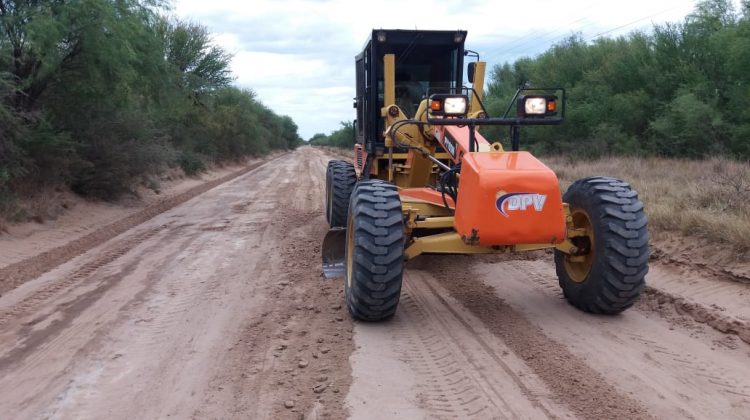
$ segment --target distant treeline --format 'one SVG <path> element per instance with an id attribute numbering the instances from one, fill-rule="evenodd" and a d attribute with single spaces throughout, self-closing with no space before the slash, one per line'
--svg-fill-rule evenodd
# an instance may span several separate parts
<path id="1" fill-rule="evenodd" d="M 6 204 L 16 189 L 43 186 L 68 186 L 82 195 L 113 198 L 169 167 L 181 166 L 189 175 L 201 171 L 208 162 L 225 161 L 280 148 L 293 148 L 301 141 L 292 118 L 277 115 L 260 102 L 252 91 L 230 86 L 233 79 L 229 69 L 231 55 L 213 44 L 206 28 L 198 24 L 165 17 L 168 4 L 158 0 L 116 0 L 38 1 L 0 0 L 0 205 Z"/>
<path id="2" fill-rule="evenodd" d="M 540 153 L 595 157 L 603 155 L 650 155 L 698 158 L 714 154 L 744 159 L 750 158 L 750 1 L 744 0 L 740 11 L 734 10 L 730 0 L 712 0 L 698 3 L 694 11 L 680 23 L 657 26 L 650 32 L 636 32 L 617 38 L 597 38 L 589 43 L 579 35 L 573 36 L 538 56 L 496 66 L 492 70 L 485 102 L 491 116 L 502 116 L 518 86 L 542 87 L 551 86 L 566 87 L 568 95 L 567 120 L 562 126 L 523 128 L 521 147 Z M 353 142 L 350 125 L 346 124 L 328 136 L 317 134 L 314 142 L 349 147 Z M 481 132 L 490 139 L 501 138 L 508 147 L 507 132 L 499 128 L 485 127 Z"/>
<path id="3" fill-rule="evenodd" d="M 348 148 L 353 147 L 355 140 L 355 132 L 354 123 L 350 121 L 340 123 L 341 127 L 328 135 L 321 133 L 316 134 L 308 140 L 311 145 L 325 145 L 343 148 Z"/>

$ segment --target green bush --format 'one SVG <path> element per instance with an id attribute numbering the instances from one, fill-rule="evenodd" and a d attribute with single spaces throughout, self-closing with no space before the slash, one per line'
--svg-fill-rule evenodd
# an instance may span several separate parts
<path id="1" fill-rule="evenodd" d="M 196 153 L 188 151 L 184 151 L 180 153 L 179 164 L 184 173 L 190 176 L 196 175 L 202 172 L 207 168 L 204 161 L 205 157 Z"/>
<path id="2" fill-rule="evenodd" d="M 750 100 L 750 8 L 745 1 L 737 14 L 728 0 L 704 0 L 697 4 L 694 11 L 681 23 L 656 26 L 652 33 L 636 32 L 616 38 L 599 38 L 589 43 L 579 35 L 572 36 L 537 56 L 495 66 L 491 73 L 486 100 L 491 115 L 500 115 L 519 85 L 567 87 L 568 97 L 567 120 L 563 126 L 523 128 L 522 147 L 541 153 L 562 153 L 590 157 L 613 154 L 636 155 L 648 154 L 664 156 L 698 158 L 713 155 L 726 155 L 742 159 L 750 158 L 750 111 L 747 106 Z M 482 132 L 491 137 L 507 137 L 500 128 L 487 128 Z"/>
<path id="3" fill-rule="evenodd" d="M 348 122 L 341 122 L 341 128 L 332 132 L 329 136 L 321 133 L 315 134 L 308 142 L 313 145 L 324 145 L 348 149 L 352 148 L 356 142 L 354 122 L 346 121 Z"/>
<path id="4" fill-rule="evenodd" d="M 652 146 L 655 152 L 664 156 L 684 156 L 694 158 L 726 153 L 727 149 L 724 145 L 726 137 L 725 132 L 725 125 L 718 110 L 697 98 L 693 93 L 685 92 L 675 97 L 662 113 L 662 114 L 650 123 Z"/>
<path id="5" fill-rule="evenodd" d="M 170 145 L 165 142 L 158 143 L 150 142 L 145 143 L 133 140 L 120 143 L 115 143 L 104 141 L 89 145 L 81 151 L 85 158 L 85 162 L 76 168 L 71 186 L 75 192 L 88 196 L 93 196 L 105 199 L 112 199 L 124 193 L 132 193 L 134 185 L 152 175 L 157 173 L 164 169 L 167 162 L 176 162 L 176 155 Z"/>
<path id="6" fill-rule="evenodd" d="M 23 2 L 0 0 L 0 33 L 15 35 L 0 39 L 0 195 L 10 196 L 20 184 L 55 184 L 72 187 L 79 194 L 110 199 L 131 191 L 136 184 L 149 182 L 155 174 L 167 167 L 178 165 L 191 174 L 202 171 L 207 161 L 238 160 L 243 156 L 262 154 L 274 149 L 292 149 L 301 143 L 297 127 L 289 117 L 278 115 L 263 105 L 252 91 L 233 88 L 229 67 L 231 55 L 211 42 L 211 34 L 199 24 L 165 18 L 167 4 L 160 1 L 118 0 L 84 0 L 73 2 Z"/>

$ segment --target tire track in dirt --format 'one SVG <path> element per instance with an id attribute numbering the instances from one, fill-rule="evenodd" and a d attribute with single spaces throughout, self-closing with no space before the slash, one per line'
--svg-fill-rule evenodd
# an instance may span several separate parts
<path id="1" fill-rule="evenodd" d="M 423 380 L 418 381 L 421 391 L 420 400 L 426 411 L 438 418 L 568 418 L 573 416 L 564 408 L 552 402 L 552 395 L 536 376 L 530 373 L 520 360 L 510 353 L 510 349 L 484 329 L 473 316 L 465 313 L 429 275 L 419 271 L 409 271 L 407 275 L 399 314 L 403 324 L 410 325 L 400 333 L 408 344 L 402 351 L 410 365 Z"/>
<path id="2" fill-rule="evenodd" d="M 663 264 L 660 257 L 651 263 L 651 270 L 647 278 L 647 284 L 635 306 L 641 310 L 657 313 L 670 322 L 676 317 L 664 308 L 670 306 L 678 317 L 689 317 L 698 324 L 705 324 L 724 334 L 733 335 L 750 345 L 750 320 L 736 314 L 732 310 L 743 309 L 747 314 L 747 303 L 750 298 L 740 296 L 750 296 L 750 289 L 735 277 L 731 279 L 706 270 L 696 270 L 692 264 L 687 271 L 677 270 L 670 263 Z M 516 260 L 551 259 L 551 252 L 537 251 L 511 256 Z M 542 278 L 532 276 L 529 278 L 543 288 L 558 294 L 560 289 L 556 279 L 552 282 Z M 474 257 L 481 261 L 507 260 L 507 256 L 480 256 Z M 723 306 L 731 298 L 734 307 L 728 310 Z M 689 295 L 701 298 L 701 302 L 691 299 Z M 677 264 L 682 268 L 688 267 L 684 264 Z M 706 301 L 713 302 L 709 305 L 705 304 Z"/>
<path id="3" fill-rule="evenodd" d="M 194 187 L 184 192 L 165 199 L 118 221 L 109 224 L 73 241 L 0 269 L 0 296 L 5 293 L 67 261 L 146 221 L 215 187 L 252 171 L 281 157 L 281 156 L 253 164 L 239 171 Z"/>
<path id="4" fill-rule="evenodd" d="M 10 327 L 6 323 L 25 321 L 19 328 L 16 346 L 9 352 L 0 356 L 0 372 L 13 364 L 20 364 L 26 368 L 31 368 L 44 359 L 59 354 L 59 349 L 66 347 L 66 343 L 80 337 L 86 325 L 72 325 L 75 318 L 97 302 L 105 294 L 133 272 L 146 255 L 155 251 L 161 245 L 153 245 L 139 251 L 135 262 L 130 262 L 114 273 L 102 269 L 125 254 L 124 250 L 131 253 L 134 241 L 143 242 L 165 229 L 168 225 L 163 225 L 155 229 L 144 231 L 127 240 L 118 242 L 104 251 L 100 257 L 83 265 L 64 280 L 50 284 L 8 310 L 2 312 L 4 324 L 0 324 L 4 331 Z M 85 292 L 67 300 L 54 302 L 54 298 L 64 293 L 68 289 L 78 287 L 84 284 L 89 284 L 94 287 L 87 287 Z M 164 241 L 168 242 L 183 233 L 181 229 L 175 227 L 165 236 Z M 104 331 L 100 328 L 94 335 L 87 331 L 88 341 L 94 341 Z M 25 369 L 16 372 L 16 376 L 23 376 Z"/>
<path id="5" fill-rule="evenodd" d="M 269 295 L 259 317 L 245 321 L 232 345 L 225 364 L 229 368 L 220 371 L 211 379 L 211 383 L 231 383 L 231 401 L 217 404 L 229 404 L 237 415 L 249 418 L 297 419 L 302 418 L 346 418 L 348 413 L 343 403 L 351 382 L 351 369 L 347 360 L 353 349 L 352 336 L 352 322 L 342 305 L 342 284 L 337 281 L 324 280 L 320 271 L 320 245 L 327 228 L 323 215 L 324 192 L 322 183 L 300 184 L 299 176 L 324 177 L 326 156 L 314 149 L 307 149 L 306 155 L 281 170 L 281 174 L 270 181 L 271 194 L 262 196 L 269 204 L 276 203 L 268 209 L 273 222 L 268 224 L 260 244 L 268 250 L 267 262 L 254 275 L 265 280 L 263 293 Z M 199 409 L 194 415 L 201 417 L 207 414 Z M 256 203 L 257 207 L 264 208 L 264 203 Z M 241 204 L 234 211 L 242 211 Z"/>
<path id="6" fill-rule="evenodd" d="M 67 289 L 89 278 L 99 269 L 113 262 L 131 250 L 137 245 L 154 236 L 170 226 L 165 224 L 152 229 L 142 231 L 116 242 L 105 249 L 96 259 L 85 263 L 64 279 L 50 284 L 9 308 L 0 311 L 0 327 L 4 327 L 7 323 L 24 315 L 33 312 L 50 298 Z"/>
<path id="7" fill-rule="evenodd" d="M 664 317 L 668 317 L 664 312 L 663 305 L 670 305 L 679 315 L 686 315 L 692 318 L 695 322 L 708 325 L 718 331 L 725 334 L 735 335 L 744 342 L 750 344 L 750 321 L 742 320 L 735 317 L 729 314 L 722 313 L 717 307 L 710 307 L 691 301 L 691 300 L 654 287 L 647 286 L 644 290 L 639 301 L 635 305 L 642 310 L 649 310 L 658 313 Z"/>
<path id="8" fill-rule="evenodd" d="M 507 256 L 488 256 L 473 259 L 472 274 L 482 282 L 496 288 L 497 293 L 531 322 L 540 326 L 548 337 L 564 345 L 621 390 L 636 399 L 658 418 L 746 418 L 750 408 L 750 374 L 747 361 L 750 354 L 747 347 L 733 336 L 723 334 L 692 320 L 687 314 L 679 316 L 669 303 L 652 309 L 650 299 L 640 299 L 634 308 L 618 316 L 599 316 L 581 313 L 567 303 L 561 293 L 553 264 L 546 259 L 509 260 Z"/>
<path id="9" fill-rule="evenodd" d="M 147 254 L 148 262 L 135 274 L 127 279 L 131 285 L 144 287 L 121 308 L 112 328 L 107 328 L 104 346 L 89 346 L 84 362 L 79 362 L 73 378 L 60 394 L 63 398 L 48 408 L 48 412 L 63 417 L 80 414 L 95 417 L 105 409 L 132 418 L 152 418 L 173 415 L 180 417 L 204 413 L 204 417 L 224 418 L 233 407 L 212 404 L 213 399 L 229 384 L 225 381 L 209 381 L 204 375 L 210 374 L 214 364 L 222 366 L 224 349 L 236 334 L 236 328 L 228 327 L 232 319 L 254 314 L 258 299 L 254 291 L 261 288 L 257 278 L 249 277 L 259 267 L 255 243 L 267 232 L 271 215 L 257 209 L 265 206 L 265 200 L 255 200 L 259 193 L 254 189 L 247 192 L 247 185 L 266 186 L 265 176 L 256 173 L 247 178 L 230 183 L 199 200 L 191 202 L 160 219 L 186 219 L 192 222 L 181 225 L 182 231 L 162 238 L 155 245 L 161 252 Z M 234 217 L 232 208 L 238 198 L 247 204 L 248 215 Z M 124 395 L 122 399 L 106 402 L 111 395 Z M 213 361 L 207 364 L 202 359 L 208 351 Z M 237 374 L 247 370 L 247 366 L 234 366 Z M 127 258 L 142 260 L 138 255 L 129 254 Z M 129 407 L 130 400 L 138 401 L 137 407 Z M 237 295 L 250 292 L 244 299 Z M 189 401 L 184 401 L 186 393 L 190 395 Z M 121 378 L 136 377 L 136 381 Z M 242 252 L 248 246 L 250 253 Z"/>
<path id="10" fill-rule="evenodd" d="M 650 245 L 652 251 L 651 260 L 660 262 L 665 265 L 669 265 L 699 273 L 706 278 L 714 277 L 720 279 L 747 285 L 750 284 L 750 267 L 746 264 L 742 264 L 743 255 L 725 244 L 717 243 L 694 237 L 689 238 L 669 232 L 660 232 L 658 238 L 652 238 Z M 748 251 L 745 251 L 744 257 L 748 257 Z M 708 248 L 712 252 L 705 252 Z M 726 258 L 731 254 L 733 258 Z"/>
<path id="11" fill-rule="evenodd" d="M 451 255 L 450 263 L 443 258 L 424 255 L 420 260 L 415 260 L 410 269 L 427 270 L 459 302 L 478 318 L 516 354 L 550 389 L 556 402 L 565 405 L 579 418 L 592 420 L 605 418 L 612 419 L 640 419 L 653 418 L 645 407 L 613 386 L 598 372 L 587 365 L 585 361 L 575 355 L 564 345 L 549 338 L 540 327 L 527 320 L 523 315 L 495 295 L 494 288 L 483 283 L 472 274 L 470 258 Z"/>
<path id="12" fill-rule="evenodd" d="M 46 304 L 25 315 L 19 314 L 18 321 L 5 326 L 0 331 L 5 342 L 0 363 L 2 388 L 12 384 L 17 388 L 4 388 L 3 394 L 8 399 L 2 403 L 5 409 L 10 408 L 10 402 L 23 396 L 23 400 L 15 406 L 9 418 L 56 417 L 56 407 L 83 386 L 93 387 L 92 381 L 106 381 L 102 374 L 104 365 L 112 356 L 112 352 L 101 358 L 90 359 L 85 349 L 96 349 L 107 341 L 107 336 L 118 323 L 118 314 L 126 317 L 126 312 L 119 305 L 124 304 L 129 307 L 128 298 L 107 302 L 108 297 L 118 294 L 117 290 L 125 287 L 138 296 L 144 294 L 151 283 L 158 282 L 160 273 L 153 268 L 157 266 L 159 251 L 184 233 L 180 228 L 171 230 L 161 238 L 149 241 L 141 247 L 130 251 L 130 258 L 117 267 L 103 266 L 93 271 L 79 282 L 72 284 L 69 290 L 60 290 L 58 296 L 50 298 Z M 49 393 L 56 393 L 63 385 L 65 390 L 54 403 L 33 415 L 28 413 L 21 415 L 14 410 L 38 406 L 40 396 Z M 138 285 L 129 284 L 129 277 L 147 267 L 152 267 L 145 281 L 146 290 L 141 290 Z M 174 253 L 165 255 L 168 262 Z M 89 359 L 84 362 L 80 360 L 82 356 Z M 97 313 L 92 319 L 91 312 Z"/>
<path id="13" fill-rule="evenodd" d="M 157 418 L 172 416 L 180 418 L 344 418 L 347 414 L 343 401 L 351 382 L 348 358 L 352 350 L 352 324 L 342 305 L 342 283 L 327 281 L 320 276 L 320 243 L 325 230 L 322 182 L 300 182 L 300 174 L 323 178 L 325 154 L 307 148 L 291 153 L 269 168 L 228 184 L 118 237 L 6 294 L 0 300 L 0 344 L 0 386 L 4 397 L 0 403 L 9 418 L 66 417 Z"/>

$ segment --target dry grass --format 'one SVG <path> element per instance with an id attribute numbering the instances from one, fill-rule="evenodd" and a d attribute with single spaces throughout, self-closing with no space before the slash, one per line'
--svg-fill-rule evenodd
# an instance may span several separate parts
<path id="1" fill-rule="evenodd" d="M 591 161 L 582 161 L 560 157 L 542 159 L 546 164 L 556 171 L 564 189 L 576 179 L 594 175 L 606 175 L 620 178 L 630 183 L 638 192 L 645 206 L 651 227 L 704 238 L 732 245 L 740 253 L 750 252 L 750 163 L 719 159 L 698 161 L 651 158 L 607 158 Z"/>

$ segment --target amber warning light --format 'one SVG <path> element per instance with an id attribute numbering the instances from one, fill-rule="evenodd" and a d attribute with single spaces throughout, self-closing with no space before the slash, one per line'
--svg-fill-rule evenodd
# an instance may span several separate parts
<path id="1" fill-rule="evenodd" d="M 440 94 L 433 94 L 430 98 L 430 116 L 462 117 L 466 115 L 468 106 L 468 97 L 464 95 Z"/>

